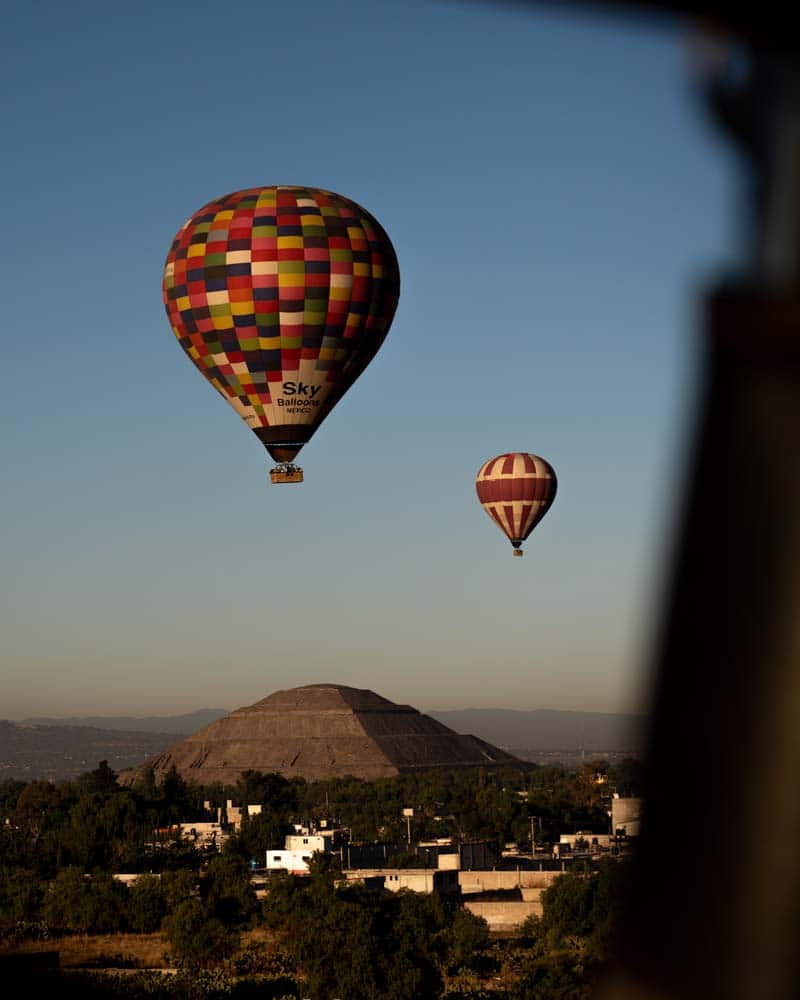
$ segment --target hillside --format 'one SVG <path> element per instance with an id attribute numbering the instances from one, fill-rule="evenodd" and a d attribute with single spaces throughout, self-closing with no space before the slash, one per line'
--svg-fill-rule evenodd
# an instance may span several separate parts
<path id="1" fill-rule="evenodd" d="M 139 733 L 165 733 L 183 735 L 189 735 L 228 713 L 227 709 L 204 708 L 190 713 L 171 716 L 132 717 L 128 716 L 95 716 L 58 718 L 52 717 L 35 717 L 23 720 L 21 725 L 38 726 L 75 727 L 89 727 L 105 730 Z"/>
<path id="2" fill-rule="evenodd" d="M 168 733 L 124 732 L 81 726 L 52 725 L 48 726 L 37 726 L 0 721 L 0 780 L 19 780 L 28 781 L 45 778 L 54 781 L 70 780 L 96 767 L 104 758 L 114 770 L 119 771 L 139 764 L 148 757 L 180 738 L 180 734 Z"/>
<path id="3" fill-rule="evenodd" d="M 613 753 L 636 753 L 640 752 L 645 721 L 644 717 L 628 714 L 577 712 L 544 709 L 528 711 L 505 709 L 464 709 L 458 710 L 430 711 L 428 714 L 457 732 L 472 733 L 520 756 L 528 757 L 532 754 L 585 751 L 592 754 Z"/>

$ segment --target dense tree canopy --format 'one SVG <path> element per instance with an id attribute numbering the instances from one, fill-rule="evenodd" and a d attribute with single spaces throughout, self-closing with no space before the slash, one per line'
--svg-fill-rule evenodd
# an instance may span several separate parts
<path id="1" fill-rule="evenodd" d="M 240 934 L 261 921 L 283 940 L 283 948 L 304 978 L 302 997 L 407 998 L 476 997 L 520 1000 L 586 996 L 598 968 L 615 944 L 627 867 L 612 862 L 593 872 L 563 874 L 543 895 L 543 914 L 525 927 L 527 944 L 505 948 L 490 939 L 486 924 L 453 901 L 405 892 L 393 893 L 343 883 L 336 857 L 315 855 L 309 880 L 287 876 L 273 882 L 263 907 L 255 901 L 249 862 L 282 845 L 293 824 L 325 817 L 350 829 L 352 839 L 394 843 L 393 863 L 409 867 L 420 859 L 406 849 L 405 808 L 413 808 L 412 839 L 446 837 L 487 840 L 499 849 L 507 840 L 526 841 L 533 826 L 538 844 L 576 830 L 608 832 L 610 796 L 615 787 L 628 794 L 642 790 L 636 761 L 612 767 L 595 761 L 572 771 L 556 767 L 423 773 L 371 782 L 351 778 L 312 783 L 254 771 L 244 772 L 235 787 L 200 787 L 186 782 L 173 768 L 159 785 L 148 770 L 133 787 L 121 787 L 106 761 L 76 781 L 55 785 L 46 781 L 0 783 L 0 939 L 22 933 L 151 933 L 162 928 L 172 958 L 188 968 L 214 967 L 214 976 L 236 950 Z M 222 809 L 230 798 L 237 805 L 260 805 L 260 812 L 245 817 L 223 851 L 200 851 L 179 836 L 178 823 L 216 818 L 216 810 L 204 811 L 205 800 Z M 281 996 L 295 988 L 283 968 L 255 995 Z M 129 887 L 111 877 L 119 872 L 139 875 Z M 206 997 L 193 980 L 186 996 Z M 163 983 L 153 995 L 179 996 Z M 251 967 L 270 965 L 263 956 L 248 961 Z M 486 978 L 491 970 L 501 974 L 491 988 Z"/>

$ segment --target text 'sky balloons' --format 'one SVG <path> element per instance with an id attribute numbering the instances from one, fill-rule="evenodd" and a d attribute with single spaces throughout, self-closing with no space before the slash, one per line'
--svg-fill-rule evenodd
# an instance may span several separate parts
<path id="1" fill-rule="evenodd" d="M 290 463 L 324 419 L 373 358 L 388 332 L 399 297 L 399 270 L 393 246 L 379 223 L 359 205 L 332 192 L 306 187 L 272 186 L 242 190 L 212 201 L 195 213 L 178 232 L 168 255 L 163 280 L 163 295 L 169 321 L 184 351 L 200 371 L 251 428 L 280 466 L 273 473 L 273 481 L 302 481 L 302 472 Z"/>
<path id="2" fill-rule="evenodd" d="M 507 453 L 491 459 L 482 466 L 477 475 L 476 488 L 479 500 L 483 508 L 497 524 L 511 542 L 515 556 L 523 556 L 521 545 L 548 510 L 556 494 L 557 482 L 555 472 L 548 462 L 538 456 L 527 453 Z"/>

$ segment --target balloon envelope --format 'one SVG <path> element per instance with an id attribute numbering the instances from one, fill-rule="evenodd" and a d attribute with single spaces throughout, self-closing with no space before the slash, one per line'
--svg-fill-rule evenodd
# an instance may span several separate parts
<path id="1" fill-rule="evenodd" d="M 375 355 L 388 331 L 399 297 L 399 271 L 395 252 L 384 230 L 368 212 L 345 197 L 316 188 L 272 186 L 242 190 L 210 202 L 193 215 L 177 233 L 167 258 L 163 282 L 163 297 L 169 321 L 182 348 L 205 377 L 257 435 L 277 462 L 290 462 Z"/>
<path id="2" fill-rule="evenodd" d="M 476 481 L 476 489 L 480 504 L 508 538 L 517 554 L 522 555 L 520 546 L 548 510 L 556 494 L 557 480 L 552 466 L 541 457 L 528 453 L 507 453 L 490 459 L 479 470 Z"/>

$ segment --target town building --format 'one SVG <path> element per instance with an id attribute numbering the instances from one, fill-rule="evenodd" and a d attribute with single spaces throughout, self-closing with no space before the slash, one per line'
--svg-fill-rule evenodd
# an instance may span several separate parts
<path id="1" fill-rule="evenodd" d="M 221 849 L 231 833 L 224 829 L 221 823 L 214 821 L 192 821 L 179 824 L 180 835 L 183 840 L 191 842 L 194 846 L 201 850 Z"/>
<path id="2" fill-rule="evenodd" d="M 612 811 L 612 831 L 616 836 L 635 837 L 640 835 L 641 816 L 644 799 L 636 797 L 621 797 L 616 793 L 611 801 Z"/>
<path id="3" fill-rule="evenodd" d="M 382 887 L 388 891 L 397 892 L 403 889 L 420 893 L 434 893 L 446 895 L 460 895 L 459 876 L 458 870 L 436 869 L 401 869 L 393 868 L 391 869 L 364 869 L 343 871 L 346 881 L 356 881 Z"/>
<path id="4" fill-rule="evenodd" d="M 586 831 L 580 831 L 570 834 L 560 834 L 559 843 L 562 850 L 566 848 L 572 851 L 589 851 L 608 850 L 617 843 L 615 836 L 611 834 L 597 834 Z"/>
<path id="5" fill-rule="evenodd" d="M 348 831 L 327 825 L 327 821 L 323 821 L 318 828 L 297 824 L 293 825 L 295 832 L 286 836 L 283 850 L 271 850 L 266 853 L 266 867 L 268 871 L 284 870 L 292 874 L 307 874 L 309 870 L 308 864 L 314 852 L 327 853 L 338 853 L 341 857 L 343 853 L 342 849 L 336 850 L 336 845 L 347 843 Z"/>

